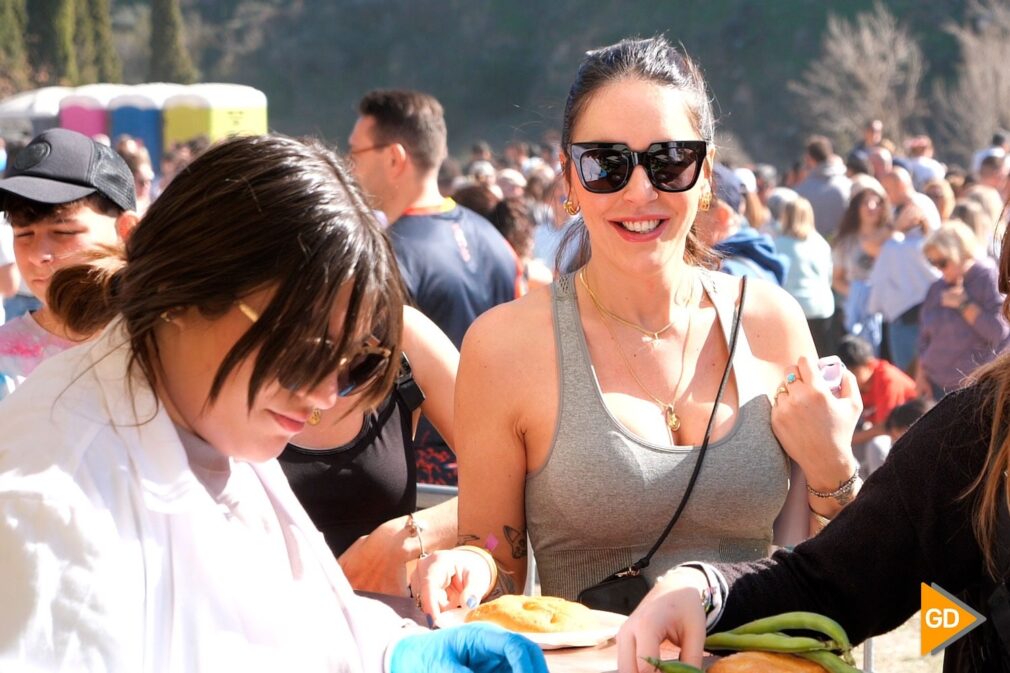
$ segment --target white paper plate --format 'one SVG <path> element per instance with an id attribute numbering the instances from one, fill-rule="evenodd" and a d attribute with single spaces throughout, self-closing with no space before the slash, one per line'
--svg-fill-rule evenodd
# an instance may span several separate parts
<path id="1" fill-rule="evenodd" d="M 591 610 L 599 623 L 599 628 L 590 630 L 547 633 L 540 633 L 522 632 L 522 634 L 545 650 L 559 649 L 573 647 L 592 647 L 614 638 L 628 616 L 605 611 Z M 465 616 L 470 610 L 466 608 L 455 608 L 441 613 L 435 624 L 439 628 L 445 628 L 465 624 Z"/>

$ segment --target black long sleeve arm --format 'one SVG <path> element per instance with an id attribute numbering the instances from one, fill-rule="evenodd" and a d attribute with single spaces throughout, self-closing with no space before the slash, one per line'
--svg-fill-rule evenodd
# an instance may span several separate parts
<path id="1" fill-rule="evenodd" d="M 718 565 L 730 584 L 725 611 L 716 628 L 721 631 L 756 618 L 793 610 L 811 610 L 839 620 L 854 642 L 894 629 L 920 608 L 920 582 L 937 583 L 955 595 L 980 583 L 983 570 L 981 553 L 970 526 L 973 500 L 961 497 L 983 468 L 989 437 L 992 410 L 982 408 L 982 390 L 977 386 L 949 395 L 899 439 L 884 465 L 870 477 L 853 503 L 816 537 L 798 546 L 794 552 L 780 551 L 769 559 L 748 564 Z"/>

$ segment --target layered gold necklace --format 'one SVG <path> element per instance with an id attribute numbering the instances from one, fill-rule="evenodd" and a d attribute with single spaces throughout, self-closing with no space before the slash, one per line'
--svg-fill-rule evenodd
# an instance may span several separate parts
<path id="1" fill-rule="evenodd" d="M 649 330 L 623 318 L 605 308 L 594 293 L 585 277 L 585 267 L 579 273 L 579 278 L 586 289 L 591 301 L 601 317 L 605 328 L 613 341 L 626 368 L 642 391 L 659 407 L 664 416 L 671 444 L 674 444 L 674 433 L 681 428 L 681 421 L 676 412 L 675 403 L 682 381 L 687 347 L 691 326 L 693 311 L 689 311 L 682 349 L 682 357 L 680 374 L 671 401 L 666 401 L 653 394 L 645 385 L 636 373 L 630 359 L 625 353 L 607 319 L 609 319 L 634 329 L 649 338 L 653 346 L 659 339 L 660 335 L 672 328 L 673 321 L 657 331 Z M 692 297 L 688 297 L 688 307 Z M 694 291 L 692 282 L 691 296 Z"/>
<path id="2" fill-rule="evenodd" d="M 605 316 L 617 322 L 633 329 L 648 337 L 651 344 L 654 344 L 660 340 L 660 336 L 674 326 L 674 321 L 670 322 L 658 330 L 652 331 L 622 317 L 604 307 L 587 282 L 585 278 L 585 266 L 579 273 L 580 279 L 587 291 L 595 307 Z M 689 304 L 693 294 L 693 284 L 689 289 L 688 304 Z"/>

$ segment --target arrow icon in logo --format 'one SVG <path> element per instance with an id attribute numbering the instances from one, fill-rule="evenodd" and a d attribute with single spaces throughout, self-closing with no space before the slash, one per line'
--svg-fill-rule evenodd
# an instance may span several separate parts
<path id="1" fill-rule="evenodd" d="M 921 637 L 921 655 L 937 654 L 953 642 L 986 621 L 985 617 L 934 583 L 930 586 L 921 583 L 921 610 L 920 615 Z"/>

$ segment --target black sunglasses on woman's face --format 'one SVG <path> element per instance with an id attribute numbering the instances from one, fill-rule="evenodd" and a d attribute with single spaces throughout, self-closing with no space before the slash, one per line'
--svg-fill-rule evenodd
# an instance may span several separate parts
<path id="1" fill-rule="evenodd" d="M 612 193 L 623 189 L 629 181 L 635 166 L 642 165 L 651 183 L 657 190 L 674 193 L 687 191 L 695 185 L 701 173 L 701 167 L 707 153 L 707 143 L 701 140 L 659 142 L 651 144 L 645 151 L 637 152 L 622 143 L 572 143 L 571 156 L 581 183 L 586 190 L 593 193 Z"/>

